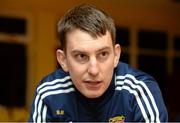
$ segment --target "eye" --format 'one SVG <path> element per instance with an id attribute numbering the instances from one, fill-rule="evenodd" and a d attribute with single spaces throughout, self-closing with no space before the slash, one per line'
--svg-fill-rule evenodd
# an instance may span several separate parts
<path id="1" fill-rule="evenodd" d="M 88 56 L 85 54 L 76 54 L 75 57 L 76 60 L 81 63 L 86 63 L 84 62 L 88 61 Z"/>
<path id="2" fill-rule="evenodd" d="M 98 54 L 98 59 L 102 61 L 107 59 L 109 55 L 109 52 L 107 51 L 103 51 Z"/>

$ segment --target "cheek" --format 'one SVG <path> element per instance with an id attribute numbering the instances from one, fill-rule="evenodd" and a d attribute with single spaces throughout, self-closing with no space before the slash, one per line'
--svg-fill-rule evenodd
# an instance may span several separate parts
<path id="1" fill-rule="evenodd" d="M 102 72 L 104 73 L 104 77 L 109 80 L 111 79 L 114 69 L 114 62 L 112 59 L 111 61 L 107 63 L 107 64 L 102 66 Z"/>
<path id="2" fill-rule="evenodd" d="M 69 73 L 74 84 L 77 88 L 79 87 L 82 80 L 81 76 L 82 76 L 79 70 L 75 69 L 71 69 L 70 71 L 69 69 Z"/>
<path id="3" fill-rule="evenodd" d="M 109 69 L 111 72 L 114 68 L 115 62 L 116 61 L 114 56 L 112 57 L 107 61 L 105 66 L 107 66 L 106 69 Z"/>
<path id="4" fill-rule="evenodd" d="M 85 72 L 85 67 L 81 65 L 74 63 L 70 62 L 72 63 L 68 63 L 68 66 L 69 72 L 73 81 L 77 81 L 81 80 L 82 77 L 84 72 Z"/>
<path id="5" fill-rule="evenodd" d="M 113 64 L 110 64 L 112 65 L 108 67 L 106 71 L 106 76 L 107 78 L 111 78 L 114 70 Z"/>

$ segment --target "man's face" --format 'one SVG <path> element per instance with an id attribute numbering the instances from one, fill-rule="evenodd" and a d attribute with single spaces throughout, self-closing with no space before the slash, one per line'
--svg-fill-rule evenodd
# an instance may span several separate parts
<path id="1" fill-rule="evenodd" d="M 112 44 L 112 41 L 110 33 L 108 32 L 103 36 L 95 38 L 91 37 L 89 34 L 83 31 L 77 29 L 69 33 L 68 33 L 66 38 L 67 42 L 66 52 L 65 54 L 62 50 L 60 55 L 65 56 L 59 60 L 58 60 L 62 66 L 65 71 L 69 71 L 72 80 L 75 86 L 82 94 L 88 98 L 95 98 L 99 97 L 106 91 L 110 84 L 112 78 L 114 67 L 116 67 L 119 60 L 120 52 L 120 47 L 117 43 L 114 47 Z M 57 50 L 57 57 L 59 56 Z"/>

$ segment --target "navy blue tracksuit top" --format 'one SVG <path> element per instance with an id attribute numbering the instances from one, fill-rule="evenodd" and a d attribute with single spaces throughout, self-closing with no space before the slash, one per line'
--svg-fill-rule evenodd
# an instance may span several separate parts
<path id="1" fill-rule="evenodd" d="M 89 99 L 85 97 L 76 89 L 71 80 L 69 74 L 60 69 L 57 70 L 46 77 L 41 81 L 37 88 L 32 106 L 30 115 L 29 122 L 88 122 L 125 122 L 168 122 L 168 117 L 167 112 L 160 90 L 156 81 L 152 77 L 145 73 L 136 69 L 135 69 L 124 63 L 120 62 L 114 71 L 113 78 L 110 85 L 106 91 L 101 97 L 93 99 Z"/>

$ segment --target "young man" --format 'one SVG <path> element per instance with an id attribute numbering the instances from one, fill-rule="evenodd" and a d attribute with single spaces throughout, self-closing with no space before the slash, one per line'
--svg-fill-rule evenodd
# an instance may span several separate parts
<path id="1" fill-rule="evenodd" d="M 34 122 L 49 122 L 53 121 L 68 122 L 123 122 L 166 122 L 168 119 L 166 108 L 164 104 L 160 90 L 158 85 L 152 77 L 119 61 L 121 50 L 120 45 L 115 43 L 115 26 L 113 21 L 107 14 L 93 6 L 89 5 L 80 5 L 68 11 L 64 17 L 60 21 L 58 25 L 58 30 L 62 48 L 57 50 L 57 59 L 62 68 L 55 71 L 43 79 L 37 87 L 35 97 L 32 105 L 32 109 L 29 121 Z"/>

